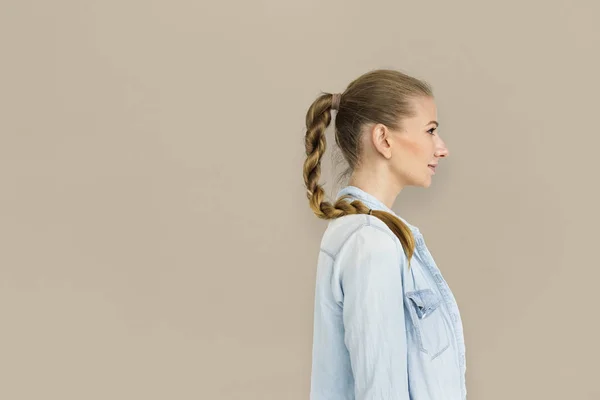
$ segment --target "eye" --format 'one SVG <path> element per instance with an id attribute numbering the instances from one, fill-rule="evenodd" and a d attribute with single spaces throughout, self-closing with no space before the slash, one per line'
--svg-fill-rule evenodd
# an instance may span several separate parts
<path id="1" fill-rule="evenodd" d="M 432 128 L 429 130 L 427 132 L 433 135 L 434 134 L 436 129 L 438 128 L 435 127 L 433 128 Z"/>

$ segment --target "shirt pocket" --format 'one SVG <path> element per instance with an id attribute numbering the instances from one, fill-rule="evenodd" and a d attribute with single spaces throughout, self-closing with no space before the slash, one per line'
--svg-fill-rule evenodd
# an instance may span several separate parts
<path id="1" fill-rule="evenodd" d="M 417 342 L 421 351 L 429 356 L 431 360 L 435 359 L 450 347 L 450 341 L 447 323 L 441 308 L 441 297 L 435 293 L 432 289 L 423 289 L 405 293 L 407 303 L 407 307 L 414 329 Z"/>

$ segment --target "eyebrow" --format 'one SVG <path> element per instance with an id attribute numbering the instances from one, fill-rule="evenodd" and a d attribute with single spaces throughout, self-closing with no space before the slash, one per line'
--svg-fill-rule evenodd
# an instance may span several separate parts
<path id="1" fill-rule="evenodd" d="M 435 123 L 436 127 L 439 127 L 439 123 L 437 121 L 433 120 L 426 124 L 426 126 L 433 123 L 434 125 Z"/>

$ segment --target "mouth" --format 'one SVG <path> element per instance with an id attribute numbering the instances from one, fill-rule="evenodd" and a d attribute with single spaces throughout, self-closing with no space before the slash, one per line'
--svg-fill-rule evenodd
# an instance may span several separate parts
<path id="1" fill-rule="evenodd" d="M 438 164 L 428 164 L 428 167 L 433 171 L 434 175 L 436 170 L 437 165 Z"/>

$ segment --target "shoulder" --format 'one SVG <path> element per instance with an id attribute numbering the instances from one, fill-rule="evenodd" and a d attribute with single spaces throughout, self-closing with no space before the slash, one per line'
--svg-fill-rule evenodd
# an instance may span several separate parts
<path id="1" fill-rule="evenodd" d="M 366 223 L 354 225 L 354 229 L 341 246 L 334 260 L 333 267 L 334 272 L 344 290 L 366 290 L 370 288 L 374 290 L 391 287 L 395 288 L 403 281 L 404 259 L 404 253 L 399 240 L 383 222 L 369 215 Z M 380 221 L 384 228 L 376 221 Z"/>
<path id="2" fill-rule="evenodd" d="M 351 248 L 373 249 L 373 251 L 398 251 L 401 247 L 399 240 L 384 222 L 374 216 L 362 214 L 350 215 L 338 218 L 330 222 L 323 236 L 321 247 L 326 252 L 335 256 L 341 252 L 344 248 L 353 247 Z"/>

